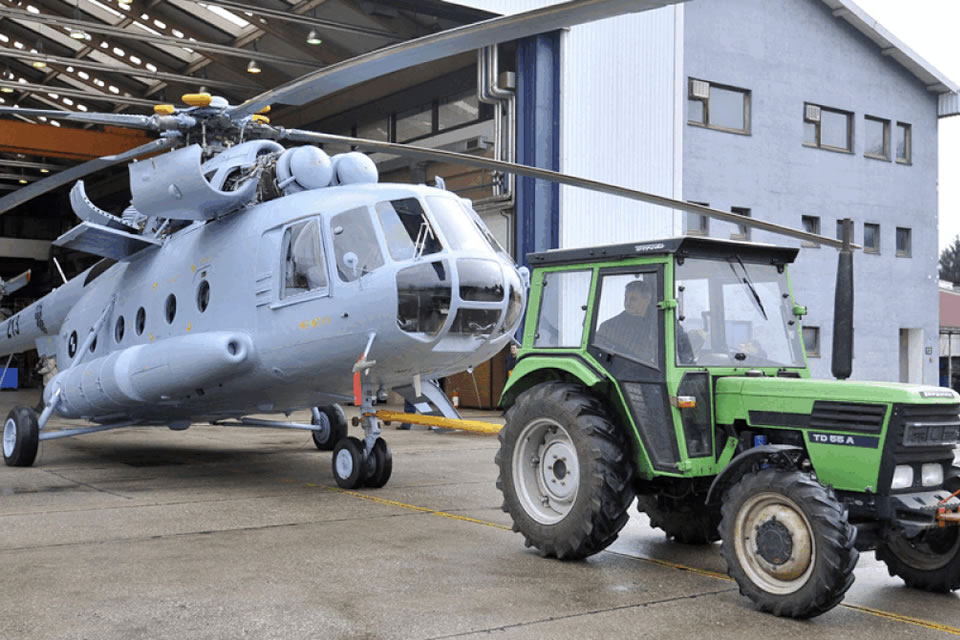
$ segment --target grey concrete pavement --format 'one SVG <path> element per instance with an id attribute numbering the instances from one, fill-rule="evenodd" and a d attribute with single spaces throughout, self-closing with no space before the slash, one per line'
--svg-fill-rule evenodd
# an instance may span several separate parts
<path id="1" fill-rule="evenodd" d="M 776 624 L 778 635 L 799 638 L 932 638 L 960 634 L 960 595 L 939 596 L 906 590 L 869 554 L 863 555 L 846 605 L 810 622 L 779 620 L 753 610 L 728 579 L 683 569 L 692 567 L 723 575 L 725 569 L 717 546 L 692 548 L 668 543 L 636 513 L 611 549 L 583 562 L 567 563 L 539 558 L 511 531 L 494 485 L 496 437 L 461 433 L 384 430 L 394 452 L 394 475 L 385 489 L 352 493 L 335 490 L 328 453 L 317 452 L 307 433 L 197 426 L 179 434 L 162 428 L 135 428 L 43 443 L 37 466 L 25 469 L 0 468 L 0 638 L 465 638 L 762 637 Z M 14 398 L 3 393 L 0 405 Z"/>

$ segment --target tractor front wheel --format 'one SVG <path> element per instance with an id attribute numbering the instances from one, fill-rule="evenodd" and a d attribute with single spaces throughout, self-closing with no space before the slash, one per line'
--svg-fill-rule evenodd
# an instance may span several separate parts
<path id="1" fill-rule="evenodd" d="M 876 556 L 886 564 L 890 575 L 902 578 L 908 587 L 926 591 L 944 593 L 960 589 L 960 525 L 928 530 L 913 538 L 908 538 L 898 535 L 889 538 L 877 549 Z"/>
<path id="2" fill-rule="evenodd" d="M 540 384 L 524 392 L 506 414 L 506 423 L 499 436 L 501 447 L 495 459 L 501 471 L 496 484 L 504 495 L 503 510 L 511 515 L 514 530 L 524 534 L 527 546 L 536 547 L 542 555 L 566 559 L 580 559 L 601 551 L 614 541 L 628 519 L 628 509 L 635 496 L 631 486 L 632 467 L 627 444 L 622 433 L 614 426 L 600 402 L 583 387 L 574 383 L 551 382 Z"/>
<path id="3" fill-rule="evenodd" d="M 730 574 L 738 584 L 741 592 L 752 600 L 759 610 L 790 618 L 810 618 L 826 612 L 838 605 L 854 581 L 853 571 L 859 555 L 854 546 L 857 530 L 848 522 L 846 509 L 837 499 L 832 490 L 820 484 L 810 474 L 769 468 L 746 475 L 730 489 L 723 502 L 721 526 L 722 552 Z"/>
<path id="4" fill-rule="evenodd" d="M 717 509 L 704 504 L 703 496 L 693 496 L 683 499 L 652 495 L 640 495 L 637 499 L 637 507 L 640 512 L 648 515 L 651 527 L 662 529 L 668 538 L 687 545 L 705 545 L 720 540 L 719 529 L 720 515 Z"/>

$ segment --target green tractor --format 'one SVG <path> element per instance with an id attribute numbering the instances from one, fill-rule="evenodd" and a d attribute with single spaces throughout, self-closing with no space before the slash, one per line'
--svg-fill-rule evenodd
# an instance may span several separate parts
<path id="1" fill-rule="evenodd" d="M 942 593 L 960 589 L 960 470 L 953 457 L 960 438 L 960 396 L 949 389 L 903 384 L 810 379 L 799 322 L 807 310 L 793 301 L 788 271 L 798 249 L 686 236 L 657 242 L 549 251 L 529 255 L 533 273 L 522 346 L 500 403 L 507 410 L 497 461 L 504 508 L 527 543 L 545 556 L 576 560 L 601 551 L 616 539 L 635 500 L 652 524 L 680 543 L 704 544 L 719 540 L 730 575 L 760 610 L 795 618 L 815 617 L 838 605 L 851 585 L 859 551 L 871 550 L 910 587 Z M 848 304 L 840 303 L 834 346 L 834 376 L 849 378 L 852 335 L 852 293 L 847 292 Z M 853 290 L 849 241 L 841 255 L 837 292 Z"/>

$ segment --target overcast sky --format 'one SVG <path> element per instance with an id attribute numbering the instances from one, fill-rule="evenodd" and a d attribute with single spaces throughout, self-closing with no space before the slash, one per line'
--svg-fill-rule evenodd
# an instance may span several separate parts
<path id="1" fill-rule="evenodd" d="M 853 0 L 864 10 L 923 58 L 956 83 L 960 83 L 960 57 L 956 48 L 958 31 L 960 27 L 960 0 Z M 939 145 L 939 236 L 941 249 L 950 243 L 960 232 L 960 115 L 940 120 Z"/>

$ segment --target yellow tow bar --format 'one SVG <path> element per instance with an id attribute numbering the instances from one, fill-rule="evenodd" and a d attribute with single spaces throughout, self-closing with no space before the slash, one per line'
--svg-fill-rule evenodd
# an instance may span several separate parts
<path id="1" fill-rule="evenodd" d="M 414 414 L 385 410 L 376 411 L 376 417 L 385 421 L 397 421 L 403 423 L 408 423 L 489 434 L 498 434 L 502 427 L 498 424 L 481 421 L 449 418 L 428 415 Z"/>

